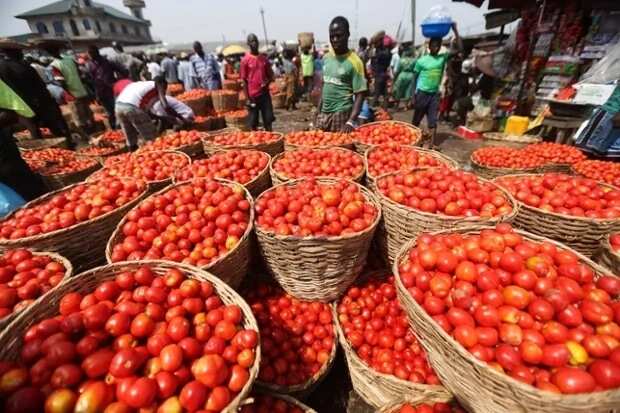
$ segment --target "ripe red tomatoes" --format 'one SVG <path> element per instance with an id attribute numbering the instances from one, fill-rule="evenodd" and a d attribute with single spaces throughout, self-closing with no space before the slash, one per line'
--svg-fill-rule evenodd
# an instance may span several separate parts
<path id="1" fill-rule="evenodd" d="M 346 149 L 338 148 L 330 149 L 303 149 L 292 151 L 287 151 L 278 157 L 272 165 L 274 171 L 280 176 L 285 179 L 292 179 L 304 177 L 329 177 L 351 179 L 361 176 L 364 170 L 364 163 L 362 157 L 354 152 Z"/>
<path id="2" fill-rule="evenodd" d="M 416 128 L 396 122 L 385 121 L 380 123 L 359 127 L 354 133 L 354 141 L 369 145 L 377 145 L 390 143 L 394 143 L 410 145 L 417 143 L 421 137 L 421 132 Z"/>
<path id="3" fill-rule="evenodd" d="M 391 143 L 376 146 L 370 150 L 367 155 L 368 165 L 368 175 L 374 177 L 387 173 L 399 171 L 399 170 L 406 171 L 416 168 L 433 167 L 441 166 L 446 164 L 440 158 L 432 156 L 430 153 L 417 150 L 414 146 Z"/>
<path id="4" fill-rule="evenodd" d="M 148 142 L 138 150 L 140 153 L 149 151 L 166 150 L 174 150 L 184 146 L 186 146 L 201 142 L 201 139 L 206 138 L 207 134 L 206 133 L 193 130 L 187 131 L 184 130 L 175 132 L 160 136 L 154 140 Z"/>
<path id="5" fill-rule="evenodd" d="M 292 132 L 286 135 L 284 139 L 286 144 L 304 147 L 316 147 L 339 146 L 353 143 L 353 138 L 351 134 L 332 132 L 326 132 L 319 130 L 311 130 L 309 131 L 302 131 Z"/>
<path id="6" fill-rule="evenodd" d="M 620 188 L 620 163 L 616 162 L 596 160 L 583 160 L 573 165 L 572 168 L 578 173 L 588 178 L 607 183 Z"/>
<path id="7" fill-rule="evenodd" d="M 269 159 L 268 155 L 262 152 L 253 150 L 231 150 L 218 153 L 208 158 L 195 161 L 189 166 L 178 172 L 176 176 L 178 180 L 188 180 L 194 177 L 217 178 L 222 178 L 238 182 L 242 184 L 246 184 L 251 181 L 263 172 L 268 166 Z"/>
<path id="8" fill-rule="evenodd" d="M 251 145 L 262 144 L 264 143 L 275 142 L 281 139 L 281 135 L 276 133 L 264 131 L 252 131 L 250 132 L 236 132 L 219 134 L 214 137 L 213 142 L 214 144 L 222 146 Z"/>
<path id="9" fill-rule="evenodd" d="M 98 179 L 109 176 L 114 177 L 132 177 L 144 180 L 148 182 L 165 180 L 171 177 L 180 169 L 185 167 L 191 163 L 189 159 L 184 153 L 169 151 L 149 151 L 144 153 L 126 154 L 108 158 L 105 163 L 104 168 L 92 175 L 91 179 Z"/>

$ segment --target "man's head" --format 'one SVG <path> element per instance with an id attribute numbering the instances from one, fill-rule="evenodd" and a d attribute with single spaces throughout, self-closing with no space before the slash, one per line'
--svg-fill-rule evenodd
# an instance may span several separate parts
<path id="1" fill-rule="evenodd" d="M 88 52 L 87 50 L 89 57 L 93 60 L 98 60 L 101 56 L 99 52 L 99 50 L 95 45 L 90 45 L 88 48 Z"/>
<path id="2" fill-rule="evenodd" d="M 193 48 L 194 52 L 200 55 L 204 54 L 203 48 L 201 43 L 199 41 L 195 41 L 193 44 Z"/>
<path id="3" fill-rule="evenodd" d="M 365 50 L 368 46 L 368 41 L 366 37 L 361 37 L 359 40 L 358 45 L 360 49 Z"/>
<path id="4" fill-rule="evenodd" d="M 122 52 L 124 51 L 123 46 L 119 43 L 115 41 L 115 42 L 112 43 L 112 48 L 118 52 Z"/>
<path id="5" fill-rule="evenodd" d="M 442 39 L 437 37 L 433 38 L 431 38 L 429 42 L 429 50 L 431 55 L 436 56 L 439 52 L 440 49 L 442 45 Z"/>
<path id="6" fill-rule="evenodd" d="M 341 16 L 336 16 L 331 22 L 329 28 L 329 32 L 330 42 L 333 49 L 336 54 L 339 55 L 345 54 L 348 50 L 348 40 L 350 35 L 349 28 L 349 22 L 345 17 Z"/>
<path id="7" fill-rule="evenodd" d="M 259 44 L 258 38 L 255 34 L 251 33 L 247 36 L 247 44 L 252 54 L 258 54 Z"/>
<path id="8" fill-rule="evenodd" d="M 167 82 L 165 78 L 166 77 L 159 75 L 161 76 L 156 76 L 153 80 L 158 91 L 162 91 L 164 94 L 167 88 Z"/>

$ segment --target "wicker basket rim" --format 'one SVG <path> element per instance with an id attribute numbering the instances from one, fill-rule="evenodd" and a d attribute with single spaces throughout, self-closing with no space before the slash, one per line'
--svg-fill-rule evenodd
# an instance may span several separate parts
<path id="1" fill-rule="evenodd" d="M 259 225 L 255 225 L 255 230 L 256 232 L 267 236 L 274 237 L 278 240 L 289 240 L 302 241 L 307 240 L 318 241 L 333 241 L 359 237 L 373 231 L 381 219 L 382 213 L 380 204 L 374 196 L 371 191 L 356 182 L 339 178 L 326 178 L 320 177 L 315 179 L 319 182 L 335 181 L 342 180 L 357 185 L 361 192 L 365 195 L 367 199 L 377 210 L 377 215 L 371 225 L 362 231 L 338 236 L 323 236 L 319 237 L 309 236 L 302 237 L 291 235 L 285 235 L 275 234 L 274 232 L 262 230 Z M 298 179 L 290 180 L 274 186 L 266 190 L 257 197 L 256 202 L 266 193 L 284 185 L 293 185 L 310 178 L 302 178 Z"/>
<path id="2" fill-rule="evenodd" d="M 24 152 L 45 149 L 49 148 L 67 141 L 66 137 L 51 137 L 53 138 L 29 139 L 22 139 L 16 138 L 16 145 L 18 146 L 19 150 Z M 24 147 L 21 145 L 32 143 L 42 144 L 41 146 L 33 147 L 32 148 Z"/>
<path id="3" fill-rule="evenodd" d="M 69 227 L 45 233 L 12 240 L 8 239 L 0 239 L 0 246 L 20 245 L 24 243 L 31 243 L 56 236 L 65 231 L 75 230 L 83 226 L 98 222 L 117 212 L 120 209 L 127 205 L 125 204 L 114 209 L 99 216 L 89 220 L 77 223 Z M 78 185 L 82 185 L 86 183 L 93 183 L 94 181 L 79 182 L 54 191 L 49 192 L 25 204 L 21 207 L 1 219 L 0 218 L 0 223 L 9 219 L 17 212 L 23 209 L 29 208 L 47 200 Z M 140 200 L 148 191 L 147 185 L 145 184 L 144 190 L 135 198 L 129 201 L 128 204 L 135 200 Z M 119 177 L 118 179 L 132 179 L 139 183 L 141 180 L 134 178 Z"/>
<path id="4" fill-rule="evenodd" d="M 76 152 L 76 156 L 80 157 L 91 158 L 97 158 L 113 156 L 122 154 L 128 147 L 123 143 L 114 143 L 109 147 L 115 151 L 105 154 L 87 154 L 79 151 L 83 149 L 87 149 L 91 147 L 82 148 Z"/>
<path id="5" fill-rule="evenodd" d="M 620 252 L 615 252 L 611 244 L 610 239 L 611 234 L 610 234 L 604 239 L 603 244 L 603 246 L 607 249 L 608 253 L 612 254 L 615 257 L 620 260 Z"/>
<path id="6" fill-rule="evenodd" d="M 353 177 L 347 178 L 346 179 L 357 181 L 361 179 L 365 172 L 364 158 L 358 153 L 352 150 L 336 146 L 332 147 L 326 147 L 322 148 L 318 147 L 303 147 L 279 153 L 272 158 L 269 164 L 269 171 L 281 181 L 286 181 L 292 179 L 299 179 L 297 178 L 290 178 L 282 174 L 275 170 L 274 166 L 282 157 L 295 152 L 302 151 L 312 151 L 316 152 L 333 150 L 352 154 L 361 159 L 362 161 L 362 168 L 359 174 Z M 317 178 L 331 178 L 328 176 L 318 176 Z M 307 176 L 310 178 L 314 176 Z"/>
<path id="7" fill-rule="evenodd" d="M 88 161 L 94 162 L 92 165 L 88 166 L 81 170 L 63 173 L 51 174 L 41 174 L 41 176 L 59 179 L 67 178 L 77 174 L 81 174 L 89 172 L 94 172 L 99 169 L 100 169 L 101 165 L 97 160 L 92 157 L 88 157 Z M 84 155 L 76 155 L 76 157 L 81 157 Z"/>
<path id="8" fill-rule="evenodd" d="M 401 121 L 395 120 L 385 120 L 383 121 L 377 121 L 366 123 L 358 127 L 355 131 L 369 127 L 378 125 L 393 124 L 397 124 L 408 128 L 418 133 L 417 137 L 418 138 L 408 144 L 413 145 L 420 141 L 422 133 L 421 129 L 409 123 Z M 374 144 L 358 141 L 354 135 L 354 143 L 363 145 L 374 146 Z"/>
<path id="9" fill-rule="evenodd" d="M 576 394 L 565 394 L 559 395 L 553 392 L 542 390 L 513 378 L 507 374 L 497 371 L 484 362 L 475 357 L 439 326 L 435 322 L 415 300 L 413 304 L 416 311 L 423 315 L 425 321 L 431 325 L 446 341 L 450 343 L 451 349 L 456 352 L 486 374 L 490 374 L 500 381 L 508 382 L 512 386 L 528 392 L 541 392 L 548 401 L 551 406 L 554 401 L 565 400 L 573 400 L 577 401 L 584 397 L 589 397 L 588 393 Z M 593 262 L 582 254 L 558 242 L 543 236 L 536 235 L 525 231 L 515 229 L 514 232 L 520 235 L 527 239 L 538 242 L 548 242 L 563 250 L 569 250 L 576 254 L 579 261 L 584 262 L 597 273 L 615 277 L 611 272 L 602 266 Z M 400 249 L 394 261 L 393 268 L 393 272 L 395 276 L 395 281 L 400 289 L 406 289 L 401 281 L 398 268 L 403 258 L 407 258 L 408 251 L 417 244 L 417 239 L 413 238 L 405 243 Z M 432 232 L 431 235 L 436 235 L 452 233 L 459 233 L 463 234 L 478 233 L 485 229 L 495 229 L 491 226 L 480 225 L 480 226 L 461 227 L 457 228 Z M 620 388 L 598 392 L 595 394 L 616 394 L 620 395 Z"/>
<path id="10" fill-rule="evenodd" d="M 214 178 L 213 180 L 233 187 L 238 186 L 242 188 L 245 194 L 246 199 L 250 205 L 250 214 L 247 228 L 234 247 L 225 254 L 221 256 L 207 265 L 199 268 L 206 270 L 212 268 L 234 252 L 242 245 L 243 241 L 249 238 L 253 228 L 254 218 L 254 202 L 251 195 L 245 186 L 236 182 L 220 178 Z M 111 253 L 113 247 L 112 243 L 118 235 L 126 221 L 127 213 L 116 226 L 106 244 L 105 253 L 106 259 L 108 263 L 112 264 Z M 141 200 L 136 204 L 132 210 L 139 207 L 144 201 L 153 197 L 161 195 L 166 192 L 175 188 L 189 184 L 194 180 L 212 180 L 207 178 L 199 178 L 201 177 L 169 185 Z M 146 260 L 130 261 L 133 262 L 142 262 Z M 177 261 L 168 261 L 175 263 Z"/>
<path id="11" fill-rule="evenodd" d="M 508 172 L 508 174 L 521 173 L 529 173 L 527 172 L 535 173 L 546 165 L 542 165 L 537 167 L 527 168 L 508 168 L 489 166 L 481 164 L 475 160 L 472 153 L 470 156 L 470 162 L 475 166 L 481 169 L 486 169 L 496 171 Z"/>
<path id="12" fill-rule="evenodd" d="M 483 219 L 489 222 L 493 222 L 497 220 L 501 220 L 507 217 L 515 216 L 518 212 L 520 206 L 511 194 L 507 190 L 491 180 L 480 177 L 476 175 L 477 179 L 483 182 L 491 184 L 501 191 L 512 205 L 512 212 L 508 214 L 499 216 L 490 217 L 472 216 L 474 217 L 458 216 L 450 216 L 443 214 L 435 213 L 435 214 L 422 211 L 418 209 L 399 204 L 392 200 L 381 192 L 377 186 L 376 193 L 382 201 L 387 203 L 394 208 L 405 210 L 409 212 L 412 211 L 423 216 L 438 218 L 448 221 L 457 221 L 461 222 L 474 221 L 479 221 Z M 397 174 L 403 171 L 397 171 L 384 174 L 376 178 L 376 182 L 378 185 L 380 179 L 382 179 L 388 176 Z M 430 168 L 414 169 L 413 171 L 436 169 L 436 168 Z"/>
<path id="13" fill-rule="evenodd" d="M 411 149 L 416 152 L 427 154 L 432 157 L 437 158 L 441 161 L 446 163 L 450 166 L 456 168 L 460 167 L 457 161 L 438 151 L 423 148 L 419 147 L 409 144 L 391 144 L 387 143 L 389 144 L 372 145 L 368 147 L 364 153 L 364 160 L 366 169 L 366 173 L 367 177 L 371 179 L 375 179 L 383 175 L 376 176 L 370 173 L 369 166 L 369 161 L 368 157 L 372 151 L 377 150 L 383 147 L 387 147 L 391 146 L 396 145 L 400 147 L 405 147 Z M 436 166 L 431 166 L 425 168 L 436 168 Z M 416 170 L 416 167 L 411 168 Z M 401 170 L 393 172 L 403 171 Z"/>
<path id="14" fill-rule="evenodd" d="M 183 152 L 172 150 L 159 150 L 155 151 L 147 151 L 139 153 L 136 153 L 136 155 L 141 155 L 146 153 L 150 154 L 156 152 L 168 153 L 168 152 L 180 155 L 188 161 L 188 165 L 191 165 L 191 157 Z M 139 180 L 143 180 L 149 185 L 155 185 L 165 183 L 172 180 L 175 173 L 179 170 L 175 170 L 171 176 L 161 180 L 149 181 L 143 178 L 128 177 L 122 176 L 116 176 L 122 178 L 130 178 Z M 104 164 L 100 171 L 97 171 L 98 173 L 109 167 Z M 91 175 L 88 179 L 89 180 L 94 177 Z M 130 152 L 130 156 L 134 156 L 131 154 Z M 95 180 L 99 178 L 95 177 Z"/>
<path id="15" fill-rule="evenodd" d="M 581 221 L 587 223 L 593 223 L 597 224 L 606 223 L 614 223 L 620 221 L 618 218 L 614 219 L 603 219 L 587 217 L 582 217 L 569 215 L 565 215 L 554 212 L 545 211 L 539 208 L 530 206 L 522 202 L 515 199 L 520 208 L 544 215 L 548 215 L 562 220 Z M 545 174 L 536 173 L 534 174 L 514 174 L 506 175 L 493 179 L 493 181 L 498 181 L 504 178 L 542 176 Z M 596 181 L 599 186 L 608 187 L 614 190 L 620 191 L 620 188 L 616 188 L 615 186 L 602 182 Z M 501 186 L 498 182 L 496 185 Z"/>

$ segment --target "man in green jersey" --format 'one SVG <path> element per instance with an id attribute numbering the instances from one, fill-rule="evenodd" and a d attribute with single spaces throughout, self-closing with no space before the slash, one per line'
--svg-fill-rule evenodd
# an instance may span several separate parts
<path id="1" fill-rule="evenodd" d="M 356 53 L 348 49 L 349 29 L 349 24 L 346 18 L 339 16 L 333 19 L 329 27 L 329 33 L 332 50 L 323 57 L 323 86 L 317 121 L 317 128 L 327 131 L 338 131 L 349 132 L 354 129 L 367 89 L 367 83 L 363 63 Z"/>
<path id="2" fill-rule="evenodd" d="M 439 53 L 442 43 L 442 38 L 431 38 L 429 42 L 429 49 L 430 53 L 419 58 L 414 66 L 413 85 L 415 93 L 412 100 L 414 111 L 412 123 L 417 127 L 426 115 L 428 128 L 432 130 L 432 134 L 430 146 L 434 146 L 437 124 L 437 119 L 440 99 L 440 95 L 439 91 L 446 63 L 453 54 L 447 53 Z M 452 26 L 458 50 L 462 50 L 461 40 L 455 22 Z"/>

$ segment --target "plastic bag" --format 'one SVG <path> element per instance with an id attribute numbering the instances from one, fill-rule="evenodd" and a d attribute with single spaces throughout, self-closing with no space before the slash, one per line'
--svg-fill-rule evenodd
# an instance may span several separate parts
<path id="1" fill-rule="evenodd" d="M 437 5 L 430 8 L 429 13 L 423 21 L 423 23 L 433 24 L 438 23 L 451 23 L 452 21 L 450 14 L 446 6 Z"/>
<path id="2" fill-rule="evenodd" d="M 620 41 L 608 50 L 608 51 L 605 57 L 595 64 L 585 73 L 582 76 L 579 83 L 584 83 L 607 84 L 620 80 Z"/>
<path id="3" fill-rule="evenodd" d="M 25 204 L 25 200 L 13 190 L 9 187 L 0 182 L 0 218 L 8 214 L 15 209 Z"/>

